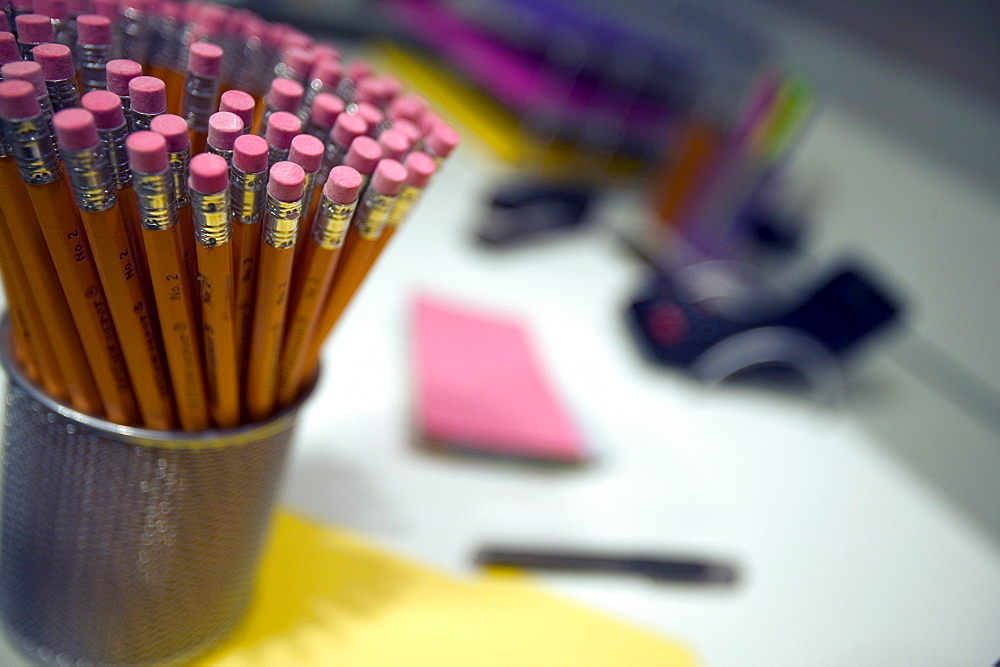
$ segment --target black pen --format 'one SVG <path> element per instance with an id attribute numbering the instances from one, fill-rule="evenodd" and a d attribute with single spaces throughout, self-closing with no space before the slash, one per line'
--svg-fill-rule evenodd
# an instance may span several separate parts
<path id="1" fill-rule="evenodd" d="M 705 584 L 732 584 L 737 580 L 736 571 L 731 565 L 700 560 L 671 558 L 643 555 L 618 555 L 558 549 L 547 550 L 486 547 L 479 550 L 475 559 L 476 564 L 483 567 L 494 566 L 506 566 L 537 570 L 593 572 L 635 575 L 658 581 Z"/>

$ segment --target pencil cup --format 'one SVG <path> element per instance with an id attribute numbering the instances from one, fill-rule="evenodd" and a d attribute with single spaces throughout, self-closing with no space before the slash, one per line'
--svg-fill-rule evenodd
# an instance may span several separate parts
<path id="1" fill-rule="evenodd" d="M 209 649 L 238 624 L 249 604 L 260 550 L 268 527 L 297 412 L 297 406 L 264 423 L 232 430 L 201 433 L 163 432 L 123 427 L 79 413 L 42 394 L 13 364 L 5 325 L 0 359 L 8 374 L 4 421 L 0 507 L 0 616 L 6 629 L 34 661 L 131 664 L 182 660 Z"/>

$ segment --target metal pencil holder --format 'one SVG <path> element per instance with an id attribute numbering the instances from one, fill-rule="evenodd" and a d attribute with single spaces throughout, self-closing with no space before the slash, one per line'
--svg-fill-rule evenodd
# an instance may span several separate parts
<path id="1" fill-rule="evenodd" d="M 266 422 L 230 430 L 199 433 L 161 432 L 121 426 L 77 412 L 41 393 L 17 368 L 3 327 L 0 360 L 9 375 L 5 406 L 0 505 L 0 617 L 6 629 L 34 661 L 57 663 L 140 663 L 180 661 L 208 650 L 238 624 L 249 605 L 258 559 L 267 530 L 299 405 Z"/>

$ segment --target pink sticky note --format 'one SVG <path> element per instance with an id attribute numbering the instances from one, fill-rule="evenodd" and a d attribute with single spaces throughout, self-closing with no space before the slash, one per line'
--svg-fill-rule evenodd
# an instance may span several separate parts
<path id="1" fill-rule="evenodd" d="M 417 426 L 428 439 L 438 445 L 511 456 L 577 463 L 586 458 L 586 452 L 579 432 L 547 381 L 521 325 L 510 319 L 480 313 L 421 295 L 414 304 L 414 352 Z"/>

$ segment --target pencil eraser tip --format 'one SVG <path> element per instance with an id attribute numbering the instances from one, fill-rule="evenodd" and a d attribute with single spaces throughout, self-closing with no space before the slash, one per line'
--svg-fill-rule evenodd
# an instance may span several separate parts
<path id="1" fill-rule="evenodd" d="M 382 157 L 382 149 L 378 142 L 366 136 L 359 136 L 353 140 L 347 153 L 344 160 L 344 164 L 353 168 L 363 174 L 370 175 L 375 169 L 379 161 Z"/>
<path id="2" fill-rule="evenodd" d="M 114 21 L 118 20 L 120 16 L 120 8 L 121 8 L 119 0 L 92 0 L 93 8 L 93 13 L 104 16 Z"/>
<path id="3" fill-rule="evenodd" d="M 33 85 L 29 82 L 17 80 L 7 80 L 0 83 L 0 116 L 9 120 L 16 120 L 34 117 L 39 113 L 40 109 Z"/>
<path id="4" fill-rule="evenodd" d="M 368 134 L 373 136 L 379 125 L 383 122 L 385 117 L 381 110 L 373 104 L 368 102 L 359 102 L 357 105 L 356 113 L 365 120 L 368 125 Z"/>
<path id="5" fill-rule="evenodd" d="M 139 76 L 129 81 L 128 86 L 131 107 L 134 111 L 150 115 L 164 113 L 166 109 L 166 89 L 165 84 L 161 79 L 150 76 Z"/>
<path id="6" fill-rule="evenodd" d="M 79 108 L 67 108 L 56 113 L 52 118 L 58 144 L 64 151 L 82 151 L 95 148 L 100 144 L 94 117 L 89 111 Z"/>
<path id="7" fill-rule="evenodd" d="M 319 80 L 324 86 L 333 87 L 337 85 L 343 76 L 343 67 L 336 59 L 323 58 L 314 66 L 310 76 L 310 80 Z"/>
<path id="8" fill-rule="evenodd" d="M 111 44 L 112 38 L 111 20 L 105 16 L 94 14 L 85 14 L 78 17 L 77 21 L 78 33 L 78 43 L 82 45 L 107 45 Z"/>
<path id="9" fill-rule="evenodd" d="M 54 32 L 50 17 L 39 14 L 23 14 L 15 17 L 15 25 L 17 29 L 18 41 L 24 44 L 40 44 L 54 41 Z"/>
<path id="10" fill-rule="evenodd" d="M 310 118 L 315 125 L 328 131 L 334 124 L 339 115 L 343 113 L 345 109 L 345 105 L 342 99 L 335 95 L 328 93 L 319 93 L 315 98 L 310 113 Z"/>
<path id="11" fill-rule="evenodd" d="M 189 49 L 189 53 L 188 70 L 194 74 L 205 77 L 219 77 L 223 55 L 223 49 L 218 45 L 208 42 L 194 42 Z"/>
<path id="12" fill-rule="evenodd" d="M 303 86 L 295 81 L 289 79 L 277 78 L 272 81 L 267 98 L 267 104 L 273 109 L 277 111 L 284 111 L 292 113 L 297 112 L 301 103 L 304 93 Z"/>
<path id="13" fill-rule="evenodd" d="M 309 49 L 298 47 L 293 47 L 286 50 L 283 55 L 282 60 L 286 68 L 292 72 L 297 76 L 301 76 L 304 79 L 309 73 L 312 68 L 315 54 Z"/>
<path id="14" fill-rule="evenodd" d="M 406 179 L 407 175 L 407 170 L 399 161 L 392 159 L 383 159 L 378 164 L 373 174 L 371 183 L 374 190 L 385 195 L 394 196 L 399 194 Z"/>
<path id="15" fill-rule="evenodd" d="M 49 17 L 51 19 L 63 19 L 67 18 L 67 4 L 66 0 L 34 0 L 34 11 L 39 14 Z"/>
<path id="16" fill-rule="evenodd" d="M 10 32 L 4 31 L 0 33 L 0 65 L 20 60 L 20 54 L 16 42 L 16 37 Z"/>
<path id="17" fill-rule="evenodd" d="M 270 196 L 280 201 L 287 202 L 294 202 L 299 200 L 303 197 L 305 173 L 301 166 L 289 161 L 282 161 L 274 164 L 270 169 L 267 190 Z"/>
<path id="18" fill-rule="evenodd" d="M 169 165 L 166 141 L 164 137 L 157 132 L 149 131 L 140 131 L 130 134 L 127 139 L 126 144 L 130 166 L 136 171 L 148 174 L 160 173 L 166 170 Z"/>
<path id="19" fill-rule="evenodd" d="M 389 119 L 393 121 L 403 118 L 416 122 L 427 108 L 427 103 L 420 97 L 416 95 L 407 95 L 394 99 L 387 108 L 386 114 Z"/>
<path id="20" fill-rule="evenodd" d="M 346 204 L 355 201 L 358 197 L 362 181 L 362 176 L 357 170 L 345 165 L 339 165 L 332 169 L 323 190 L 325 196 L 336 203 Z"/>
<path id="21" fill-rule="evenodd" d="M 269 146 L 284 150 L 289 149 L 293 138 L 301 132 L 301 122 L 294 114 L 283 111 L 278 111 L 269 116 L 265 133 L 265 138 Z"/>
<path id="22" fill-rule="evenodd" d="M 121 97 L 129 96 L 129 82 L 133 79 L 142 75 L 142 66 L 137 62 L 126 59 L 116 59 L 108 62 L 106 69 L 108 90 Z"/>
<path id="23" fill-rule="evenodd" d="M 244 124 L 241 118 L 235 114 L 230 112 L 221 111 L 212 115 L 209 119 L 209 126 L 207 136 L 207 143 L 218 150 L 232 150 L 236 138 L 243 134 Z"/>
<path id="24" fill-rule="evenodd" d="M 75 74 L 75 69 L 71 50 L 66 45 L 55 43 L 39 44 L 31 50 L 34 59 L 41 67 L 45 81 L 61 81 L 74 78 Z"/>
<path id="25" fill-rule="evenodd" d="M 426 148 L 436 156 L 441 157 L 446 157 L 456 148 L 460 141 L 460 136 L 454 128 L 442 122 L 435 125 L 427 136 L 425 142 Z"/>
<path id="26" fill-rule="evenodd" d="M 301 166 L 306 173 L 315 173 L 321 167 L 324 151 L 324 143 L 312 135 L 300 134 L 292 138 L 289 155 L 289 161 L 293 162 Z"/>
<path id="27" fill-rule="evenodd" d="M 383 149 L 383 156 L 397 160 L 402 160 L 405 155 L 410 149 L 412 144 L 410 140 L 405 133 L 397 129 L 389 129 L 384 131 L 379 135 L 378 140 Z"/>
<path id="28" fill-rule="evenodd" d="M 430 156 L 423 152 L 415 151 L 406 156 L 404 164 L 407 170 L 407 174 L 406 183 L 412 187 L 421 188 L 426 187 L 436 170 L 436 163 Z"/>
<path id="29" fill-rule="evenodd" d="M 189 185 L 192 190 L 202 194 L 215 194 L 224 191 L 229 184 L 228 173 L 228 164 L 226 160 L 218 155 L 207 153 L 201 153 L 192 158 L 190 164 L 190 170 Z"/>
<path id="30" fill-rule="evenodd" d="M 250 94 L 240 90 L 233 89 L 225 92 L 221 95 L 219 110 L 233 113 L 240 117 L 244 124 L 244 128 L 249 127 L 252 123 L 255 110 L 255 104 L 254 99 Z"/>
<path id="31" fill-rule="evenodd" d="M 40 65 L 33 61 L 19 61 L 6 64 L 0 67 L 0 76 L 6 80 L 17 80 L 24 81 L 32 85 L 34 93 L 36 97 L 47 94 L 47 89 L 45 83 L 44 76 Z"/>
<path id="32" fill-rule="evenodd" d="M 268 144 L 261 136 L 246 134 L 237 138 L 234 143 L 234 152 L 233 163 L 235 167 L 247 173 L 258 173 L 266 170 L 268 162 Z"/>
<path id="33" fill-rule="evenodd" d="M 344 147 L 350 147 L 352 143 L 356 138 L 368 134 L 368 123 L 360 115 L 354 114 L 340 114 L 335 121 L 330 136 L 337 145 Z"/>
<path id="34" fill-rule="evenodd" d="M 423 135 L 423 133 L 415 123 L 405 118 L 398 118 L 392 121 L 391 129 L 400 131 L 405 134 L 412 144 L 415 144 Z"/>
<path id="35" fill-rule="evenodd" d="M 122 126 L 125 121 L 120 98 L 112 92 L 101 90 L 85 93 L 81 99 L 81 104 L 83 108 L 91 112 L 94 117 L 97 128 L 103 130 L 111 130 Z"/>
<path id="36" fill-rule="evenodd" d="M 174 114 L 160 114 L 150 122 L 150 129 L 164 137 L 167 151 L 171 153 L 178 153 L 189 147 L 190 143 L 187 122 L 181 117 Z"/>

